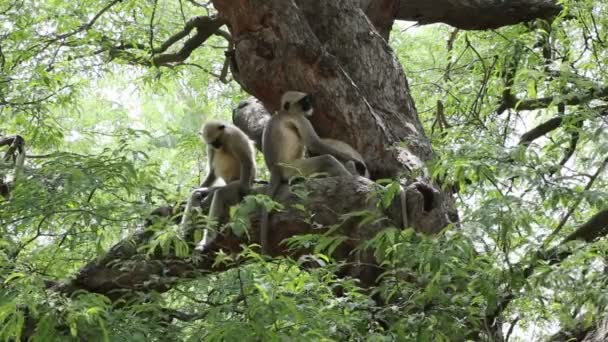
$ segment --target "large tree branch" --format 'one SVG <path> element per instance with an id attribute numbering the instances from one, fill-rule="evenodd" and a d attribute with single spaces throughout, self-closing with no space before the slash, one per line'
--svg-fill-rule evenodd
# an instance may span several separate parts
<path id="1" fill-rule="evenodd" d="M 284 206 L 284 210 L 272 215 L 270 219 L 271 238 L 269 242 L 269 254 L 276 256 L 299 256 L 306 250 L 288 250 L 282 241 L 295 235 L 308 234 L 322 234 L 327 230 L 314 227 L 327 227 L 341 223 L 341 229 L 333 234 L 340 234 L 348 238 L 336 251 L 335 257 L 340 260 L 351 260 L 353 250 L 360 241 L 369 239 L 382 229 L 391 225 L 395 226 L 402 221 L 399 199 L 395 198 L 389 208 L 378 211 L 378 186 L 369 180 L 360 177 L 332 178 L 312 179 L 298 186 L 307 196 L 303 198 L 292 193 L 286 184 L 280 189 L 276 200 Z M 112 298 L 118 298 L 130 291 L 165 291 L 182 278 L 193 277 L 203 272 L 220 272 L 233 265 L 213 265 L 215 253 L 221 250 L 227 254 L 238 253 L 244 244 L 259 243 L 259 224 L 254 216 L 253 222 L 247 234 L 239 237 L 227 232 L 221 234 L 203 254 L 195 254 L 191 259 L 177 258 L 171 255 L 166 256 L 155 254 L 149 257 L 142 254 L 140 247 L 146 243 L 153 234 L 151 230 L 145 230 L 114 246 L 106 255 L 83 268 L 73 280 L 54 286 L 68 294 L 78 289 L 105 294 Z M 414 183 L 406 188 L 407 197 L 408 219 L 420 232 L 431 233 L 446 223 L 439 214 L 443 205 L 439 203 L 426 203 L 431 197 L 435 202 L 443 198 L 438 195 L 425 196 L 425 192 L 434 192 L 423 183 Z M 251 99 L 243 102 L 233 113 L 233 121 L 253 139 L 257 141 L 264 124 L 270 114 L 259 101 Z M 374 264 L 373 256 L 362 256 L 371 265 L 366 267 L 352 265 L 345 269 L 346 274 L 358 277 L 365 284 L 374 283 L 380 269 Z M 342 222 L 342 215 L 362 210 L 387 218 L 376 223 L 359 226 L 360 218 L 352 218 Z M 155 216 L 170 217 L 180 210 L 163 206 L 154 212 Z M 314 224 L 310 224 L 308 215 L 299 210 L 303 206 L 314 215 Z M 204 213 L 208 210 L 210 196 L 200 204 Z M 192 236 L 191 232 L 186 232 L 186 236 Z M 154 221 L 148 220 L 147 226 Z"/>
<path id="2" fill-rule="evenodd" d="M 155 55 L 152 59 L 152 63 L 157 66 L 172 63 L 176 63 L 185 61 L 195 49 L 202 45 L 208 38 L 218 31 L 221 26 L 224 25 L 224 21 L 217 17 L 212 17 L 201 16 L 190 19 L 183 30 L 175 34 L 162 44 L 159 51 L 165 51 L 172 45 L 184 37 L 194 28 L 196 28 L 196 34 L 184 42 L 183 46 L 175 53 L 168 53 Z"/>
<path id="3" fill-rule="evenodd" d="M 575 119 L 574 115 L 570 115 L 568 116 L 557 116 L 550 119 L 542 123 L 528 131 L 522 135 L 518 144 L 523 146 L 527 146 L 535 140 L 541 137 L 562 126 L 563 123 L 568 121 L 568 119 Z M 592 109 L 599 113 L 598 116 L 608 116 L 608 108 L 603 106 L 601 107 Z M 581 124 L 583 119 L 584 118 L 579 118 Z"/>
<path id="4" fill-rule="evenodd" d="M 512 108 L 519 110 L 533 110 L 546 108 L 552 104 L 579 105 L 590 101 L 594 99 L 603 98 L 608 96 L 608 87 L 601 87 L 597 89 L 593 88 L 583 92 L 561 95 L 544 97 L 542 98 L 518 101 L 514 103 Z"/>
<path id="5" fill-rule="evenodd" d="M 535 140 L 560 127 L 563 122 L 564 118 L 562 117 L 554 117 L 540 124 L 522 135 L 518 144 L 526 146 Z"/>
<path id="6" fill-rule="evenodd" d="M 175 33 L 164 41 L 159 47 L 153 48 L 151 60 L 130 54 L 129 50 L 135 49 L 145 51 L 150 51 L 149 46 L 140 43 L 126 42 L 122 42 L 117 45 L 101 48 L 93 53 L 98 54 L 108 51 L 111 58 L 119 57 L 137 64 L 161 66 L 171 66 L 183 62 L 189 58 L 193 51 L 199 47 L 215 33 L 230 40 L 226 33 L 218 29 L 226 23 L 220 18 L 216 16 L 198 16 L 189 20 L 180 31 Z M 175 52 L 164 53 L 178 42 L 188 36 L 194 29 L 196 33 L 185 41 L 181 47 Z"/>
<path id="7" fill-rule="evenodd" d="M 390 32 L 397 16 L 397 12 L 399 9 L 399 0 L 374 0 L 372 1 L 362 2 L 362 8 L 367 16 L 374 26 L 380 35 L 384 37 L 388 42 Z"/>
<path id="8" fill-rule="evenodd" d="M 529 99 L 521 100 L 507 92 L 507 96 L 503 96 L 502 102 L 496 112 L 500 114 L 508 109 L 514 109 L 518 111 L 525 110 L 532 110 L 543 109 L 553 105 L 579 105 L 588 103 L 592 100 L 596 99 L 600 99 L 608 97 L 608 86 L 601 87 L 597 86 L 584 91 L 580 91 L 534 99 Z"/>
<path id="9" fill-rule="evenodd" d="M 461 29 L 478 30 L 493 29 L 503 26 L 511 25 L 536 19 L 550 19 L 558 14 L 563 9 L 556 1 L 548 0 L 519 0 L 507 1 L 485 0 L 401 0 L 396 15 L 396 19 L 401 20 L 416 21 L 421 24 L 445 23 Z"/>
<path id="10" fill-rule="evenodd" d="M 397 201 L 383 213 L 377 211 L 374 193 L 378 190 L 377 185 L 366 179 L 360 177 L 312 179 L 299 185 L 309 195 L 305 200 L 289 191 L 288 185 L 281 187 L 276 200 L 284 205 L 284 210 L 271 215 L 270 228 L 272 233 L 269 243 L 269 254 L 276 256 L 297 256 L 307 252 L 303 250 L 290 250 L 282 241 L 293 236 L 303 234 L 321 234 L 327 231 L 310 224 L 308 216 L 294 205 L 303 205 L 314 215 L 314 223 L 327 227 L 342 222 L 341 229 L 333 233 L 342 235 L 348 238 L 336 251 L 334 256 L 340 260 L 349 260 L 354 257 L 351 252 L 360 241 L 369 239 L 382 229 L 399 220 L 399 206 Z M 220 251 L 228 254 L 239 253 L 244 245 L 259 242 L 259 227 L 256 222 L 250 228 L 248 232 L 239 237 L 228 231 L 219 234 L 216 240 L 202 253 L 196 253 L 190 258 L 178 258 L 173 255 L 161 255 L 157 253 L 147 256 L 140 249 L 154 233 L 149 230 L 141 231 L 130 238 L 119 243 L 109 250 L 106 255 L 88 264 L 71 280 L 61 284 L 48 284 L 66 293 L 71 293 L 79 289 L 103 294 L 115 299 L 119 298 L 132 291 L 166 291 L 176 282 L 183 278 L 193 277 L 205 272 L 220 272 L 235 265 L 214 264 L 214 255 Z M 383 215 L 388 215 L 386 220 L 361 226 L 357 225 L 361 218 L 342 221 L 341 215 L 360 210 L 368 210 Z M 378 274 L 377 266 L 370 269 L 352 266 L 346 272 L 361 279 L 366 284 L 372 284 Z M 158 208 L 154 215 L 159 216 L 170 216 L 176 211 L 168 207 Z M 416 195 L 415 187 L 410 187 L 407 194 L 413 201 L 420 200 Z M 200 204 L 204 212 L 208 209 L 211 195 Z M 373 264 L 373 258 L 367 257 L 366 261 Z M 422 211 L 410 215 L 425 215 Z M 186 232 L 186 236 L 191 236 L 191 232 Z"/>
<path id="11" fill-rule="evenodd" d="M 591 242 L 608 235 L 608 209 L 596 213 L 590 220 L 589 220 L 565 238 L 563 242 L 567 242 L 577 240 L 581 240 L 587 242 Z"/>

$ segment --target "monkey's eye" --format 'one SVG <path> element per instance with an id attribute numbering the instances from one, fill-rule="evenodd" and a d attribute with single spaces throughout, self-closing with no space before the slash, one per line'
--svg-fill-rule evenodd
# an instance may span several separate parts
<path id="1" fill-rule="evenodd" d="M 220 130 L 224 130 L 225 129 L 225 125 L 221 125 L 217 128 Z"/>
<path id="2" fill-rule="evenodd" d="M 285 110 L 289 110 L 290 104 L 291 103 L 287 102 L 283 105 L 283 109 Z"/>

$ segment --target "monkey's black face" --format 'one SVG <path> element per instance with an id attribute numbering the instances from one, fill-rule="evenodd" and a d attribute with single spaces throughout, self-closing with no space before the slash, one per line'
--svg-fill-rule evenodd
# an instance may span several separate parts
<path id="1" fill-rule="evenodd" d="M 213 141 L 209 143 L 213 146 L 213 148 L 218 149 L 220 149 L 222 146 L 221 139 L 219 138 L 218 138 Z"/>
<path id="2" fill-rule="evenodd" d="M 309 94 L 307 95 L 298 101 L 298 103 L 303 111 L 306 112 L 312 109 L 312 96 L 313 95 Z"/>

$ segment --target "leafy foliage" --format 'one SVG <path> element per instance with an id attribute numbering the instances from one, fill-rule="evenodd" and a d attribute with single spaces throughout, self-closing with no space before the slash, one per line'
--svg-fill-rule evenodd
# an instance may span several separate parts
<path id="1" fill-rule="evenodd" d="M 207 165 L 196 132 L 202 122 L 212 117 L 229 118 L 231 110 L 246 96 L 236 83 L 223 78 L 225 39 L 213 36 L 184 61 L 161 67 L 151 64 L 152 51 L 161 51 L 163 43 L 193 17 L 213 13 L 213 9 L 196 1 L 97 1 L 0 1 L 0 135 L 20 134 L 26 139 L 28 157 L 20 180 L 16 181 L 9 200 L 0 201 L 0 340 L 19 340 L 26 332 L 33 341 L 298 340 L 404 340 L 439 341 L 488 339 L 496 334 L 488 325 L 496 318 L 504 335 L 524 341 L 543 338 L 559 330 L 591 325 L 606 314 L 606 241 L 559 243 L 593 215 L 608 208 L 606 165 L 608 161 L 607 11 L 604 1 L 563 1 L 566 10 L 551 23 L 539 21 L 486 32 L 461 32 L 441 25 L 393 31 L 390 43 L 404 66 L 421 119 L 439 156 L 430 166 L 435 179 L 457 191 L 460 224 L 432 238 L 388 227 L 354 252 L 371 251 L 383 267 L 378 288 L 362 289 L 354 279 L 335 275 L 345 265 L 332 256 L 346 238 L 337 234 L 296 237 L 289 245 L 316 245 L 314 260 L 322 266 L 308 269 L 302 260 L 264 258 L 247 246 L 240 255 L 218 255 L 215 263 L 231 265 L 231 270 L 180 281 L 165 293 L 141 293 L 119 303 L 99 294 L 77 292 L 68 298 L 48 287 L 49 282 L 68 278 L 119 241 L 142 228 L 142 219 L 157 205 L 182 201 Z M 148 258 L 158 252 L 186 257 L 188 250 L 176 226 L 166 222 L 166 229 L 157 231 L 146 248 Z M 250 197 L 233 212 L 232 231 L 245 234 L 245 218 L 263 198 Z M 569 251 L 570 257 L 557 265 L 538 256 L 553 247 Z M 0 181 L 14 178 L 13 164 L 0 164 Z M 397 194 L 397 183 L 390 184 L 381 206 Z M 533 127 L 552 127 L 535 136 Z"/>

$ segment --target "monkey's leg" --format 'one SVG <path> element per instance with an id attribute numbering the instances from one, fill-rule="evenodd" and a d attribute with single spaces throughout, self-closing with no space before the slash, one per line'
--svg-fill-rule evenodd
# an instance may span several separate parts
<path id="1" fill-rule="evenodd" d="M 190 222 L 191 218 L 192 209 L 195 203 L 201 204 L 200 202 L 209 189 L 205 187 L 201 187 L 193 190 L 190 195 L 186 204 L 186 206 L 183 212 L 181 220 L 180 225 L 182 232 L 185 231 L 186 225 Z"/>
<path id="2" fill-rule="evenodd" d="M 353 175 L 357 176 L 360 175 L 358 171 L 356 169 L 355 163 L 351 160 L 344 163 L 345 168 Z"/>
<path id="3" fill-rule="evenodd" d="M 195 249 L 202 251 L 208 245 L 214 241 L 217 235 L 217 223 L 225 221 L 228 215 L 228 210 L 232 205 L 236 205 L 241 199 L 239 192 L 239 182 L 235 181 L 226 185 L 226 186 L 219 188 L 214 192 L 208 216 L 210 222 L 204 232 L 203 238 L 196 247 Z"/>
<path id="4" fill-rule="evenodd" d="M 283 167 L 284 173 L 288 179 L 295 176 L 308 176 L 319 173 L 327 173 L 329 177 L 336 176 L 350 176 L 352 175 L 344 165 L 334 157 L 331 155 L 326 154 L 326 155 L 317 156 L 309 158 L 301 159 L 296 160 Z"/>
<path id="5" fill-rule="evenodd" d="M 194 240 L 194 233 L 197 228 L 197 224 L 195 222 L 195 211 L 199 210 L 202 201 L 206 198 L 213 195 L 217 189 L 223 188 L 220 186 L 215 186 L 213 187 L 202 187 L 194 189 L 187 200 L 181 215 L 179 224 L 182 238 L 190 243 L 195 244 L 199 241 Z"/>
<path id="6" fill-rule="evenodd" d="M 267 254 L 268 241 L 269 219 L 269 212 L 264 206 L 262 209 L 260 224 L 260 242 L 262 254 Z M 271 170 L 270 183 L 268 187 L 267 194 L 271 199 L 275 199 L 274 198 L 279 187 L 280 187 L 282 178 L 280 170 L 276 169 Z"/>

